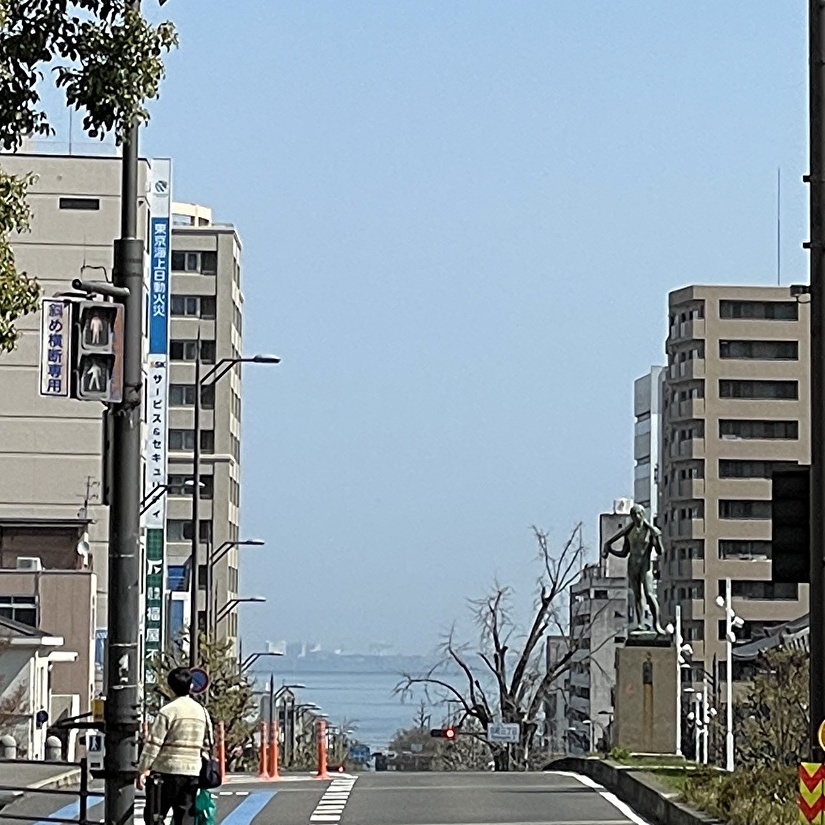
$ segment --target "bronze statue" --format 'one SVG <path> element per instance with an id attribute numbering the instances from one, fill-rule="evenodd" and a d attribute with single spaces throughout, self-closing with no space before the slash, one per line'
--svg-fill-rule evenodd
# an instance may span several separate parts
<path id="1" fill-rule="evenodd" d="M 644 609 L 645 601 L 651 612 L 654 632 L 663 636 L 665 632 L 661 625 L 659 604 L 656 597 L 652 558 L 653 549 L 662 556 L 661 532 L 646 520 L 646 514 L 643 506 L 636 504 L 631 508 L 631 522 L 605 543 L 603 550 L 604 558 L 611 554 L 628 559 L 628 583 L 633 596 L 633 612 L 636 624 L 633 630 L 644 630 Z M 613 549 L 613 544 L 623 538 L 622 548 L 618 550 Z"/>

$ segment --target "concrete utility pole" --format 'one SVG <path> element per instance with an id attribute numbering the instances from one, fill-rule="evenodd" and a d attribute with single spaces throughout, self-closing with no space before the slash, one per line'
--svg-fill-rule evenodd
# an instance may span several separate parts
<path id="1" fill-rule="evenodd" d="M 810 253 L 811 333 L 811 418 L 811 514 L 810 537 L 811 566 L 810 573 L 810 756 L 813 762 L 822 762 L 825 757 L 817 741 L 818 728 L 825 718 L 825 337 L 825 290 L 823 264 L 825 249 L 825 185 L 823 163 L 825 159 L 825 131 L 823 127 L 823 112 L 825 105 L 825 13 L 823 0 L 809 0 L 809 126 L 810 156 L 809 175 L 804 178 L 810 185 Z"/>
<path id="2" fill-rule="evenodd" d="M 135 122 L 130 128 L 122 153 L 121 236 L 114 244 L 113 284 L 126 290 L 123 352 L 124 374 L 123 402 L 110 407 L 113 424 L 113 481 L 109 525 L 108 588 L 108 644 L 105 717 L 105 822 L 109 825 L 121 825 L 133 821 L 134 813 L 137 737 L 140 719 L 138 700 L 138 646 L 140 563 L 141 430 L 142 402 L 142 322 L 144 307 L 144 281 L 143 243 L 137 236 L 138 164 L 138 126 Z M 133 8 L 139 8 L 139 0 L 132 0 Z"/>

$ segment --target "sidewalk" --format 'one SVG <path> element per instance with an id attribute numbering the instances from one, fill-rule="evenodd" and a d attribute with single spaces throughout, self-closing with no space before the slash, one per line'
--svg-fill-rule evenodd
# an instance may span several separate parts
<path id="1" fill-rule="evenodd" d="M 0 807 L 9 804 L 25 790 L 32 791 L 36 790 L 64 788 L 78 783 L 80 776 L 79 766 L 62 763 L 55 764 L 36 761 L 12 761 L 0 760 Z M 8 787 L 14 790 L 1 790 Z"/>

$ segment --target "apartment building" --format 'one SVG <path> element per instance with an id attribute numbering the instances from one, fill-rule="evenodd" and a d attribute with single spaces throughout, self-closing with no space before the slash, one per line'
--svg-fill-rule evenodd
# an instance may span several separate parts
<path id="1" fill-rule="evenodd" d="M 102 502 L 102 405 L 63 398 L 43 398 L 38 393 L 40 313 L 20 319 L 21 340 L 15 352 L 0 355 L 0 465 L 0 566 L 41 564 L 42 569 L 89 570 L 96 574 L 97 667 L 101 667 L 107 620 L 108 509 Z M 188 623 L 188 603 L 182 590 L 187 585 L 190 544 L 192 454 L 195 362 L 198 333 L 201 339 L 201 375 L 205 375 L 217 361 L 241 354 L 242 298 L 240 292 L 240 243 L 234 227 L 213 223 L 210 209 L 184 204 L 173 207 L 171 298 L 168 437 L 167 559 L 168 629 Z M 33 214 L 32 231 L 15 239 L 14 248 L 19 267 L 38 279 L 46 297 L 70 291 L 73 278 L 112 279 L 113 240 L 119 236 L 121 165 L 119 157 L 25 153 L 2 155 L 3 169 L 16 174 L 33 173 L 38 177 L 29 192 Z M 203 390 L 200 440 L 203 454 L 199 534 L 203 539 L 200 558 L 239 536 L 240 374 L 236 367 L 213 388 Z M 213 569 L 213 600 L 220 608 L 238 593 L 237 550 L 230 550 Z M 142 237 L 149 220 L 149 199 L 139 199 L 138 227 Z M 237 636 L 237 617 L 231 613 L 217 628 L 224 635 Z M 206 609 L 207 564 L 200 565 L 201 611 Z M 145 191 L 151 162 L 140 162 L 139 186 Z"/>
<path id="2" fill-rule="evenodd" d="M 649 522 L 654 523 L 658 514 L 660 461 L 659 449 L 661 442 L 661 405 L 665 374 L 665 368 L 661 366 L 653 366 L 647 374 L 637 379 L 634 384 L 634 501 L 645 507 Z"/>
<path id="3" fill-rule="evenodd" d="M 726 576 L 731 578 L 735 612 L 747 621 L 739 637 L 745 642 L 776 626 L 805 614 L 808 609 L 808 587 L 771 583 L 771 470 L 777 466 L 809 460 L 809 305 L 794 298 L 788 288 L 691 286 L 669 294 L 669 332 L 666 345 L 668 363 L 664 388 L 660 527 L 664 542 L 660 589 L 665 615 L 672 621 L 676 604 L 682 605 L 683 634 L 694 650 L 690 679 L 698 681 L 716 665 L 720 680 L 724 680 L 724 616 L 715 599 L 723 592 Z"/>
<path id="4" fill-rule="evenodd" d="M 188 625 L 188 562 L 191 556 L 192 520 L 191 480 L 193 468 L 196 361 L 199 342 L 201 358 L 200 376 L 204 384 L 201 392 L 199 541 L 200 627 L 209 622 L 222 637 L 238 639 L 237 611 L 231 610 L 219 621 L 222 609 L 238 594 L 239 547 L 230 544 L 239 541 L 240 517 L 240 464 L 241 364 L 235 365 L 213 385 L 207 375 L 221 361 L 240 358 L 242 351 L 243 298 L 240 287 L 241 241 L 233 225 L 213 222 L 211 209 L 197 204 L 174 203 L 172 207 L 171 308 L 169 354 L 169 421 L 168 444 L 167 555 L 170 596 L 170 634 L 182 625 Z M 211 558 L 220 556 L 211 573 L 212 598 L 208 604 L 206 593 Z"/>

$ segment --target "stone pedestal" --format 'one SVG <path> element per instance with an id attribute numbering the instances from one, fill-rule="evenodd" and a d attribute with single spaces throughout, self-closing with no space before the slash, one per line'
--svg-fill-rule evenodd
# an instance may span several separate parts
<path id="1" fill-rule="evenodd" d="M 636 633 L 630 635 L 623 647 L 618 648 L 616 655 L 616 688 L 614 726 L 614 745 L 634 753 L 674 754 L 676 745 L 677 653 L 670 638 L 650 633 Z"/>

